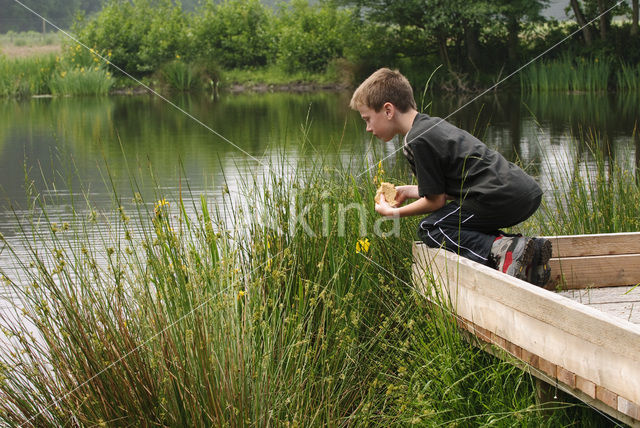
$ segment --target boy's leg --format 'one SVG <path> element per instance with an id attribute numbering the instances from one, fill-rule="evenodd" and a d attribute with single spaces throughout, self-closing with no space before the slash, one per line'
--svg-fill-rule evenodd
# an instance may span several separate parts
<path id="1" fill-rule="evenodd" d="M 456 202 L 451 202 L 422 220 L 419 226 L 418 235 L 425 244 L 431 247 L 443 247 L 451 251 L 458 253 L 462 256 L 486 265 L 490 265 L 490 255 L 492 244 L 499 234 L 497 225 L 492 224 L 479 216 L 475 213 L 465 209 Z"/>
<path id="2" fill-rule="evenodd" d="M 462 256 L 483 264 L 488 265 L 510 275 L 535 283 L 540 282 L 534 271 L 536 267 L 532 264 L 542 262 L 540 258 L 543 245 L 537 239 L 515 236 L 504 236 L 498 229 L 516 224 L 530 216 L 539 205 L 540 200 L 533 200 L 528 204 L 515 205 L 518 209 L 505 219 L 504 210 L 496 210 L 495 214 L 484 214 L 472 211 L 454 202 L 450 203 L 423 220 L 420 224 L 418 234 L 422 241 L 433 248 L 442 246 L 448 250 L 458 253 Z"/>

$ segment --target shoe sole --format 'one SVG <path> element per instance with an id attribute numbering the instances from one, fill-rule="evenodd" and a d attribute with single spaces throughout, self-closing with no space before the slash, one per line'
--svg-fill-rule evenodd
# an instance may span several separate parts
<path id="1" fill-rule="evenodd" d="M 539 259 L 535 268 L 536 270 L 536 275 L 533 282 L 535 285 L 543 287 L 549 280 L 551 275 L 551 271 L 549 261 L 552 255 L 552 244 L 549 240 L 542 238 L 536 238 L 536 243 L 539 249 Z"/>
<path id="2" fill-rule="evenodd" d="M 536 245 L 534 239 L 527 239 L 526 243 L 521 255 L 514 260 L 505 273 L 512 276 L 522 280 L 527 280 L 526 269 L 531 263 L 536 253 Z"/>

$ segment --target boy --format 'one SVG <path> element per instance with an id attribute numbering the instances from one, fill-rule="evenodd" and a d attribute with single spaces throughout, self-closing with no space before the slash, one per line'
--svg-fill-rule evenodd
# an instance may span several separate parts
<path id="1" fill-rule="evenodd" d="M 549 259 L 551 255 L 551 242 L 545 239 L 506 235 L 498 229 L 515 225 L 529 218 L 540 205 L 542 192 L 535 180 L 518 167 L 468 133 L 441 119 L 418 113 L 411 86 L 407 79 L 397 71 L 383 68 L 376 71 L 357 88 L 352 97 L 350 107 L 358 111 L 367 124 L 367 130 L 383 141 L 388 141 L 397 134 L 404 135 L 403 150 L 419 185 L 398 186 L 396 196 L 397 208 L 391 207 L 384 197 L 375 206 L 376 211 L 383 216 L 407 216 L 432 213 L 420 222 L 418 233 L 421 240 L 431 247 L 444 247 L 474 261 L 491 266 L 503 272 L 543 287 L 550 277 Z M 407 199 L 414 199 L 411 203 L 401 206 Z"/>

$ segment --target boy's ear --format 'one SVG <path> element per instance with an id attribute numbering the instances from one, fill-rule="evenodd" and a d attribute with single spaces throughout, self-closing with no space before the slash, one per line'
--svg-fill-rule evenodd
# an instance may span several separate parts
<path id="1" fill-rule="evenodd" d="M 388 102 L 386 102 L 383 106 L 383 110 L 385 113 L 385 117 L 388 119 L 392 119 L 395 113 L 395 107 L 392 103 Z"/>

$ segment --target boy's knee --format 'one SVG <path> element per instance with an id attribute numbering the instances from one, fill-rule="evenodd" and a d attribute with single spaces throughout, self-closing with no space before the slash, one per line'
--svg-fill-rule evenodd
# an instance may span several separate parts
<path id="1" fill-rule="evenodd" d="M 418 228 L 418 238 L 428 246 L 432 248 L 437 248 L 441 247 L 444 241 L 443 236 L 438 227 L 437 227 L 431 223 L 423 221 L 420 224 Z"/>

